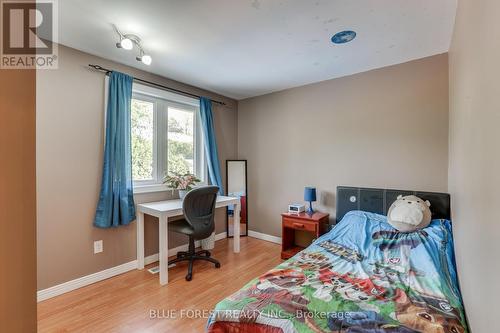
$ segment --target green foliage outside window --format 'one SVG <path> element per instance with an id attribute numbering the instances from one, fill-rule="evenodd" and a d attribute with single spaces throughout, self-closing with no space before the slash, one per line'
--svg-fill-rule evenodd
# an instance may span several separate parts
<path id="1" fill-rule="evenodd" d="M 168 140 L 168 165 L 169 173 L 176 174 L 185 174 L 193 172 L 192 167 L 188 162 L 194 160 L 194 148 L 192 143 L 181 142 L 172 140 Z"/>
<path id="2" fill-rule="evenodd" d="M 152 103 L 133 99 L 131 106 L 131 122 L 132 136 L 131 140 L 132 150 L 132 175 L 134 180 L 145 180 L 153 178 L 153 122 L 154 116 Z"/>
<path id="3" fill-rule="evenodd" d="M 168 140 L 168 175 L 176 174 L 181 175 L 194 173 L 194 156 L 193 113 L 171 108 L 173 109 L 169 109 L 168 130 L 169 139 Z"/>

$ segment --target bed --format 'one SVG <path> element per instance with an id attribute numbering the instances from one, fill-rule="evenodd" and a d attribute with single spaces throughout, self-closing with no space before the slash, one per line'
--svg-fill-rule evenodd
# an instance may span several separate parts
<path id="1" fill-rule="evenodd" d="M 468 332 L 465 315 L 456 275 L 450 214 L 450 200 L 448 194 L 437 193 L 343 187 L 338 187 L 337 192 L 337 223 L 331 231 L 317 239 L 307 248 L 263 275 L 251 281 L 240 290 L 217 304 L 207 324 L 208 333 L 240 333 L 347 332 L 458 333 Z M 413 233 L 399 233 L 386 222 L 385 212 L 398 194 L 415 194 L 431 202 L 433 220 L 428 227 Z"/>

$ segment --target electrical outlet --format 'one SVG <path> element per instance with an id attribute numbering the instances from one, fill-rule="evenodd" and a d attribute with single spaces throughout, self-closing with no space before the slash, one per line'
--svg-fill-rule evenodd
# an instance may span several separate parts
<path id="1" fill-rule="evenodd" d="M 94 254 L 100 253 L 103 252 L 103 241 L 101 240 L 97 240 L 99 241 L 94 241 Z"/>

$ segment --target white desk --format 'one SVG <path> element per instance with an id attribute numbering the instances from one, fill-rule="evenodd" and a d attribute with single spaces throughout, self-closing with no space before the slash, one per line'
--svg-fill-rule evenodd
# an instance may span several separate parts
<path id="1" fill-rule="evenodd" d="M 144 269 L 144 214 L 152 215 L 158 218 L 159 224 L 159 266 L 160 284 L 164 285 L 168 283 L 168 218 L 183 215 L 181 199 L 156 202 L 139 204 L 137 206 L 137 253 L 138 269 Z M 233 245 L 235 254 L 240 252 L 240 212 L 241 206 L 239 198 L 223 196 L 218 196 L 216 202 L 216 208 L 234 205 L 234 238 Z"/>

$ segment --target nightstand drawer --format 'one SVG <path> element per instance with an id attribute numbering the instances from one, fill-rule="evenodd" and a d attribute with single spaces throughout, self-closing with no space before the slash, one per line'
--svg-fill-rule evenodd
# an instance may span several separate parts
<path id="1" fill-rule="evenodd" d="M 303 230 L 308 231 L 315 232 L 317 227 L 318 227 L 318 223 L 310 222 L 296 219 L 288 218 L 283 218 L 283 226 L 287 228 L 291 228 L 297 230 Z"/>

